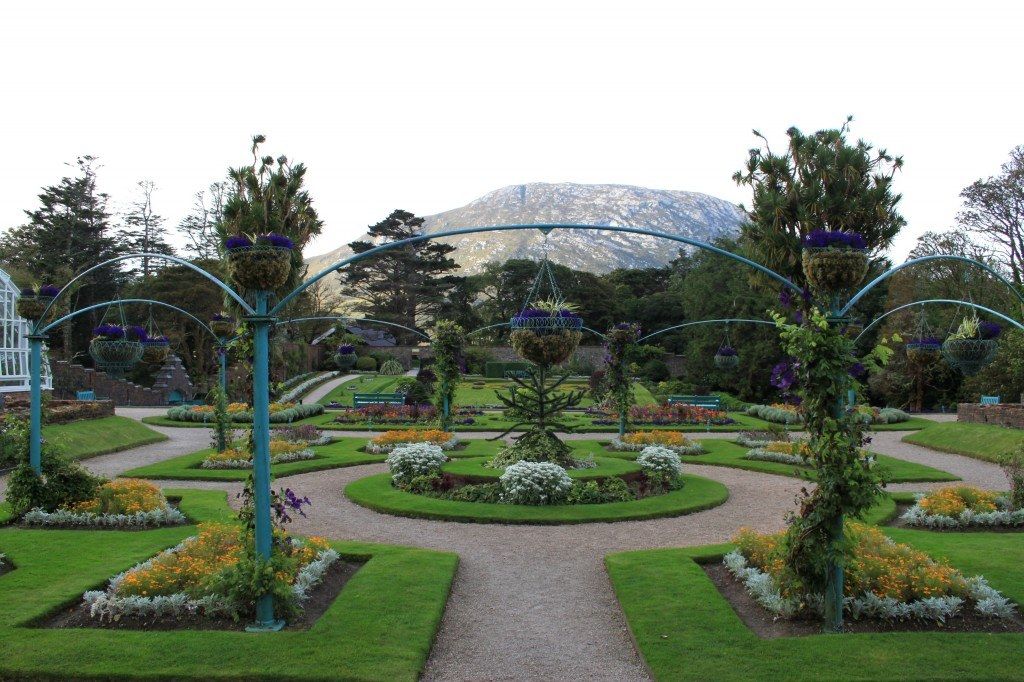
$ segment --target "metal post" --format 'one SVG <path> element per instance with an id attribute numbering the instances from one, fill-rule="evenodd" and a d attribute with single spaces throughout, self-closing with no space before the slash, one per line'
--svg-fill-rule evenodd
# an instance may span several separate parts
<path id="1" fill-rule="evenodd" d="M 227 361 L 227 350 L 225 346 L 221 345 L 218 348 L 219 370 L 219 379 L 222 390 L 227 397 L 228 384 Z"/>
<path id="2" fill-rule="evenodd" d="M 839 633 L 843 632 L 844 569 L 842 561 L 836 560 L 834 552 L 830 554 L 826 569 L 826 582 L 824 600 L 824 632 L 829 633 Z M 840 514 L 833 519 L 829 529 L 829 535 L 834 549 L 842 545 L 844 532 L 844 516 Z M 845 400 L 848 396 L 838 398 L 834 407 L 834 417 L 840 420 L 846 408 Z M 847 323 L 835 311 L 836 305 L 828 319 L 829 325 L 833 329 Z M 846 372 L 840 372 L 840 381 L 844 381 L 848 378 Z"/>
<path id="3" fill-rule="evenodd" d="M 30 416 L 29 461 L 30 465 L 37 475 L 41 475 L 41 448 L 42 440 L 41 429 L 42 417 L 41 394 L 41 366 L 42 342 L 47 339 L 47 335 L 38 335 L 32 334 L 27 337 L 30 344 L 30 363 L 29 367 L 30 389 Z"/>
<path id="4" fill-rule="evenodd" d="M 256 315 L 249 319 L 253 329 L 253 438 L 254 442 L 253 467 L 255 534 L 255 548 L 258 559 L 270 560 L 272 548 L 272 529 L 270 504 L 271 490 L 270 480 L 269 371 L 269 328 L 272 321 L 267 315 L 269 292 L 261 291 L 256 293 Z M 264 594 L 256 602 L 256 622 L 246 630 L 257 632 L 280 630 L 285 623 L 281 620 L 275 620 L 273 599 L 270 594 Z"/>
<path id="5" fill-rule="evenodd" d="M 625 435 L 626 431 L 626 414 L 620 411 L 619 417 L 619 421 L 618 434 L 620 439 Z"/>

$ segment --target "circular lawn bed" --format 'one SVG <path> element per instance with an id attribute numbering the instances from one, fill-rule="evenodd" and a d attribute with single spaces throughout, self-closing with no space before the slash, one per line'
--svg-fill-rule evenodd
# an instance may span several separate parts
<path id="1" fill-rule="evenodd" d="M 351 482 L 345 489 L 345 495 L 356 504 L 380 512 L 398 516 L 439 520 L 479 523 L 532 524 L 549 525 L 640 520 L 684 515 L 718 506 L 728 500 L 728 490 L 724 485 L 706 478 L 683 474 L 684 485 L 681 489 L 630 501 L 595 504 L 541 505 L 521 505 L 454 501 L 406 492 L 395 488 L 388 473 L 382 473 Z M 471 466 L 474 462 L 453 462 L 446 465 L 446 469 L 454 464 Z M 588 472 L 593 476 L 596 469 L 576 470 L 579 475 Z M 501 472 L 493 469 L 495 478 Z"/>

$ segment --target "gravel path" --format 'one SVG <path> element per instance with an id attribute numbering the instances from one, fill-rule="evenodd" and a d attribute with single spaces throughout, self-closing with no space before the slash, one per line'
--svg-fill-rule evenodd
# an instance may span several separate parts
<path id="1" fill-rule="evenodd" d="M 307 404 L 316 403 L 322 398 L 329 394 L 334 388 L 346 382 L 361 376 L 357 374 L 350 374 L 332 379 L 313 389 L 302 398 L 302 403 Z"/>
<path id="2" fill-rule="evenodd" d="M 966 483 L 993 490 L 1006 490 L 1008 485 L 1007 480 L 1000 467 L 995 464 L 959 455 L 940 452 L 902 441 L 907 432 L 877 432 L 872 435 L 871 450 L 901 459 L 933 467 L 960 477 Z M 950 483 L 905 483 L 889 485 L 887 489 L 894 491 L 920 491 L 948 485 Z"/>

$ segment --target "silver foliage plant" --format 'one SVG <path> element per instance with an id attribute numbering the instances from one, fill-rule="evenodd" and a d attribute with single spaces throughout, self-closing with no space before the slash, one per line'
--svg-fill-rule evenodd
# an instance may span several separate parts
<path id="1" fill-rule="evenodd" d="M 520 461 L 509 465 L 499 479 L 502 489 L 501 498 L 504 503 L 536 505 L 555 504 L 565 501 L 572 487 L 572 480 L 564 468 L 549 462 L 540 462 Z"/>
<path id="2" fill-rule="evenodd" d="M 26 513 L 22 519 L 24 524 L 36 526 L 68 526 L 86 528 L 151 528 L 161 526 L 185 524 L 188 520 L 183 513 L 168 504 L 167 506 L 158 509 L 130 514 L 99 514 L 88 512 L 77 512 L 59 509 L 50 513 L 40 508 L 35 508 Z"/>
<path id="3" fill-rule="evenodd" d="M 921 494 L 916 496 L 917 502 L 900 517 L 907 525 L 931 529 L 947 529 L 951 530 L 968 528 L 991 527 L 1019 527 L 1024 526 L 1024 509 L 1011 510 L 1008 498 L 1002 497 L 996 500 L 997 510 L 989 512 L 977 512 L 967 509 L 955 516 L 928 514 L 919 502 L 925 496 Z"/>

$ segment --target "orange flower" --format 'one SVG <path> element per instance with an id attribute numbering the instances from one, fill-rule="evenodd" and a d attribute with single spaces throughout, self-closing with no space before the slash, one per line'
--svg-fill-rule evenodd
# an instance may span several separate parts
<path id="1" fill-rule="evenodd" d="M 406 429 L 387 431 L 371 440 L 375 445 L 395 445 L 409 443 L 427 442 L 442 445 L 452 440 L 453 434 L 437 429 Z"/>

